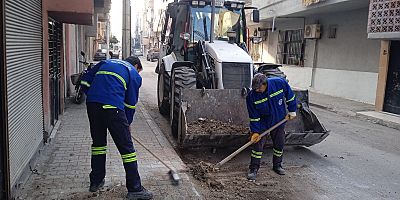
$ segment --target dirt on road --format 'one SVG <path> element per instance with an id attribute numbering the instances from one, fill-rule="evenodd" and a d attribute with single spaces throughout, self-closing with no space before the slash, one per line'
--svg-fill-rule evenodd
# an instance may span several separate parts
<path id="1" fill-rule="evenodd" d="M 283 199 L 287 200 L 296 199 L 310 199 L 306 192 L 300 194 L 297 190 L 297 186 L 292 185 L 293 179 L 304 179 L 304 175 L 302 171 L 306 170 L 307 166 L 287 166 L 288 175 L 284 176 L 280 176 L 274 173 L 271 168 L 267 163 L 263 162 L 256 181 L 247 181 L 246 174 L 248 170 L 248 165 L 238 161 L 229 163 L 216 170 L 213 170 L 213 163 L 217 162 L 215 157 L 207 157 L 205 151 L 191 151 L 188 153 L 182 154 L 182 158 L 189 168 L 191 175 L 195 178 L 195 182 L 200 186 L 201 192 L 205 199 L 253 199 L 268 200 Z M 304 191 L 318 189 L 312 183 L 303 185 Z"/>
<path id="2" fill-rule="evenodd" d="M 214 154 L 212 149 L 200 149 L 182 150 L 175 148 L 181 158 L 188 168 L 193 178 L 193 182 L 198 186 L 197 188 L 204 199 L 210 200 L 225 199 L 253 199 L 268 200 L 283 199 L 287 200 L 302 199 L 313 199 L 315 191 L 320 191 L 319 187 L 306 176 L 311 172 L 310 168 L 306 166 L 301 166 L 290 164 L 284 166 L 288 174 L 284 176 L 279 176 L 272 171 L 271 163 L 263 161 L 256 182 L 248 181 L 246 177 L 250 158 L 250 154 L 239 157 L 232 160 L 221 167 L 217 172 L 210 169 L 213 163 L 217 163 L 234 151 L 234 149 L 218 149 Z M 160 115 L 156 106 L 145 102 L 146 109 L 169 140 L 176 147 L 176 142 L 170 131 L 168 120 Z M 210 125 L 210 122 L 198 122 L 197 126 Z M 212 126 L 220 122 L 211 122 Z M 272 154 L 268 154 L 268 161 L 271 155 Z M 205 126 L 205 130 L 210 127 Z M 244 131 L 240 127 L 238 130 Z"/>

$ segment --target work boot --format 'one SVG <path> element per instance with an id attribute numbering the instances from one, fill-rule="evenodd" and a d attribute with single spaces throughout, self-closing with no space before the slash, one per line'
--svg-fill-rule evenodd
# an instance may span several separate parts
<path id="1" fill-rule="evenodd" d="M 148 200 L 153 198 L 153 194 L 146 189 L 142 186 L 141 191 L 137 192 L 128 192 L 128 193 L 126 197 L 129 200 L 137 200 L 141 199 L 142 200 Z"/>
<path id="2" fill-rule="evenodd" d="M 91 192 L 95 192 L 99 190 L 100 188 L 104 186 L 105 182 L 104 178 L 100 183 L 96 184 L 92 183 L 90 185 L 89 191 Z"/>
<path id="3" fill-rule="evenodd" d="M 285 171 L 282 167 L 281 164 L 278 164 L 273 166 L 273 172 L 274 170 L 277 174 L 281 175 L 285 175 Z"/>
<path id="4" fill-rule="evenodd" d="M 255 180 L 257 175 L 258 169 L 250 169 L 250 170 L 247 176 L 248 180 L 253 180 L 251 181 Z"/>

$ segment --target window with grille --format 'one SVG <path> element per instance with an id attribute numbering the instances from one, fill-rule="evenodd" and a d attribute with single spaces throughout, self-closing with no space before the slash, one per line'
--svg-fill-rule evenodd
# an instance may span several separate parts
<path id="1" fill-rule="evenodd" d="M 277 62 L 281 64 L 294 65 L 303 66 L 304 60 L 304 50 L 305 44 L 304 33 L 303 29 L 298 29 L 300 30 L 292 30 L 280 31 L 279 33 L 278 40 L 277 59 L 276 57 Z"/>

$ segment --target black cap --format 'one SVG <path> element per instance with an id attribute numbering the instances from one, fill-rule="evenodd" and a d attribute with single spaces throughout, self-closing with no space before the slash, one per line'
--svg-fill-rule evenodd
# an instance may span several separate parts
<path id="1" fill-rule="evenodd" d="M 140 59 L 136 56 L 131 56 L 127 58 L 124 60 L 128 62 L 132 65 L 135 66 L 136 64 L 138 65 L 138 69 L 142 69 L 142 65 Z"/>

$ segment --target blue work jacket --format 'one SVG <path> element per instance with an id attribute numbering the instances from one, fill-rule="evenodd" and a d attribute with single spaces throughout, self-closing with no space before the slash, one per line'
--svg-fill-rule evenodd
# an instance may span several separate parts
<path id="1" fill-rule="evenodd" d="M 277 77 L 267 78 L 267 87 L 266 91 L 261 93 L 254 90 L 250 91 L 246 99 L 246 102 L 250 119 L 250 126 L 251 132 L 260 134 L 284 119 L 287 114 L 287 111 L 292 112 L 296 112 L 296 100 L 295 95 L 289 85 L 284 79 Z"/>
<path id="2" fill-rule="evenodd" d="M 101 61 L 81 77 L 81 84 L 83 89 L 87 96 L 86 102 L 102 103 L 104 109 L 116 108 L 125 112 L 129 124 L 132 123 L 137 101 L 138 101 L 139 89 L 142 83 L 142 78 L 134 67 L 129 63 L 125 61 L 113 59 Z"/>

